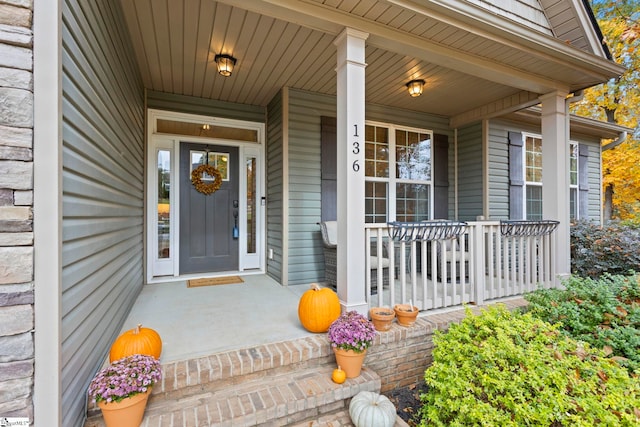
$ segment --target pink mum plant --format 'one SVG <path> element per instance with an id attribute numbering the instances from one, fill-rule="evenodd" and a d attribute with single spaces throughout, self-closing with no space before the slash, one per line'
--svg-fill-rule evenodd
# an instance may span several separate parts
<path id="1" fill-rule="evenodd" d="M 372 343 L 377 333 L 372 322 L 362 315 L 355 311 L 344 312 L 337 320 L 335 320 L 331 325 L 328 332 L 328 338 L 333 348 L 339 348 L 345 350 L 351 350 L 360 353 L 366 350 Z"/>
<path id="2" fill-rule="evenodd" d="M 136 354 L 115 361 L 110 365 L 98 372 L 91 382 L 89 388 L 89 396 L 94 401 L 117 402 L 140 393 L 144 393 L 161 379 L 161 366 L 159 361 L 153 357 L 146 355 Z"/>

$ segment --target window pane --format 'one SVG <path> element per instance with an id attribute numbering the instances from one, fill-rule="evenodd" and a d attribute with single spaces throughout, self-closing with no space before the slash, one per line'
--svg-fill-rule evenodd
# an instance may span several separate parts
<path id="1" fill-rule="evenodd" d="M 577 186 L 578 184 L 578 144 L 570 144 L 570 185 Z"/>
<path id="2" fill-rule="evenodd" d="M 385 223 L 387 220 L 387 183 L 383 182 L 365 182 L 365 223 Z"/>
<path id="3" fill-rule="evenodd" d="M 576 188 L 570 188 L 570 219 L 578 219 L 578 189 Z"/>
<path id="4" fill-rule="evenodd" d="M 170 190 L 171 184 L 170 180 L 171 176 L 171 162 L 170 151 L 164 150 L 159 150 L 157 157 L 158 179 L 158 198 L 157 202 L 158 208 L 157 216 L 158 226 L 158 259 L 165 259 L 170 257 Z"/>
<path id="5" fill-rule="evenodd" d="M 217 169 L 220 173 L 224 182 L 229 180 L 228 169 L 228 153 L 222 153 L 208 152 L 208 164 L 212 166 Z"/>
<path id="6" fill-rule="evenodd" d="M 526 202 L 527 220 L 542 220 L 542 186 L 536 186 L 530 185 L 526 187 Z"/>
<path id="7" fill-rule="evenodd" d="M 429 212 L 430 201 L 429 200 L 430 186 L 425 184 L 414 184 L 400 183 L 396 185 L 396 217 L 398 221 L 408 221 L 410 222 L 426 220 L 430 219 Z"/>
<path id="8" fill-rule="evenodd" d="M 365 146 L 365 176 L 376 177 L 389 177 L 389 167 L 388 162 L 389 154 L 388 133 L 388 129 L 384 128 L 367 125 L 365 133 L 366 137 Z"/>
<path id="9" fill-rule="evenodd" d="M 531 182 L 542 182 L 542 141 L 540 138 L 528 137 L 526 139 L 526 181 Z"/>
<path id="10" fill-rule="evenodd" d="M 255 198 L 256 192 L 256 158 L 247 158 L 245 166 L 246 168 L 247 193 L 246 197 L 247 207 L 247 217 L 246 221 L 247 239 L 246 243 L 247 245 L 247 254 L 256 254 L 256 212 L 257 206 Z"/>
<path id="11" fill-rule="evenodd" d="M 431 138 L 429 134 L 422 134 L 414 132 L 396 130 L 396 174 L 397 178 L 414 180 L 427 181 L 431 181 Z"/>
<path id="12" fill-rule="evenodd" d="M 195 123 L 158 119 L 157 124 L 157 133 L 163 133 L 203 137 L 209 138 L 226 139 L 253 142 L 258 142 L 258 134 L 256 130 L 229 127 L 207 124 Z"/>

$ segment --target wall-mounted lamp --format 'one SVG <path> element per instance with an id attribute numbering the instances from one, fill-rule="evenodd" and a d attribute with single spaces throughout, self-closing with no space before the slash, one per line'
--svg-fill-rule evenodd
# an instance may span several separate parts
<path id="1" fill-rule="evenodd" d="M 407 83 L 406 86 L 411 97 L 415 97 L 419 96 L 423 93 L 423 89 L 425 82 L 424 80 L 420 79 L 416 80 L 413 80 Z"/>
<path id="2" fill-rule="evenodd" d="M 214 59 L 217 65 L 217 69 L 220 74 L 226 77 L 230 76 L 236 63 L 236 59 L 230 55 L 224 54 L 217 54 Z"/>

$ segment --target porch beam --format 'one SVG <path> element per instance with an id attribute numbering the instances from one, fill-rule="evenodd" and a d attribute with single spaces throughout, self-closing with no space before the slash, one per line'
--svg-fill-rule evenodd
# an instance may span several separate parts
<path id="1" fill-rule="evenodd" d="M 450 118 L 449 124 L 451 128 L 458 128 L 466 124 L 505 115 L 526 108 L 539 104 L 539 94 L 527 91 L 521 91 L 515 94 L 495 101 L 477 108 L 459 114 Z"/>
<path id="2" fill-rule="evenodd" d="M 365 214 L 364 201 L 365 195 L 364 150 L 365 102 L 365 44 L 368 34 L 347 27 L 335 40 L 337 51 L 337 218 L 338 235 L 337 240 L 337 289 L 343 311 L 355 310 L 366 316 L 368 309 L 368 304 L 365 297 L 365 254 L 364 247 L 365 241 L 364 218 Z"/>
<path id="3" fill-rule="evenodd" d="M 556 231 L 557 243 L 555 264 L 557 273 L 560 278 L 568 276 L 570 272 L 570 242 L 569 223 L 570 219 L 569 200 L 569 117 L 567 101 L 567 93 L 559 92 L 553 92 L 540 97 L 541 105 L 542 151 L 542 193 L 543 219 L 560 221 Z"/>

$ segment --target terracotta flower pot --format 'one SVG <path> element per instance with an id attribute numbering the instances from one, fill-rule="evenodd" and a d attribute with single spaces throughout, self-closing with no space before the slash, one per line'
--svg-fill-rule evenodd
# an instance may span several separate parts
<path id="1" fill-rule="evenodd" d="M 346 350 L 335 348 L 333 350 L 335 354 L 336 360 L 337 363 L 346 374 L 346 378 L 355 378 L 360 375 L 362 366 L 366 355 L 366 350 L 360 353 L 355 352 L 352 350 Z"/>
<path id="2" fill-rule="evenodd" d="M 151 389 L 148 389 L 146 393 L 140 393 L 125 399 L 119 402 L 111 402 L 107 403 L 103 401 L 98 402 L 98 405 L 101 409 L 104 421 L 107 427 L 139 427 L 142 422 L 147 403 Z"/>
<path id="3" fill-rule="evenodd" d="M 394 311 L 398 320 L 398 324 L 402 326 L 412 326 L 415 322 L 419 311 L 417 307 L 413 305 L 413 307 L 408 304 L 398 304 L 394 306 Z"/>
<path id="4" fill-rule="evenodd" d="M 376 330 L 381 331 L 388 331 L 391 327 L 392 322 L 395 317 L 395 312 L 391 308 L 383 307 L 375 307 L 370 309 L 369 313 L 372 321 Z"/>

